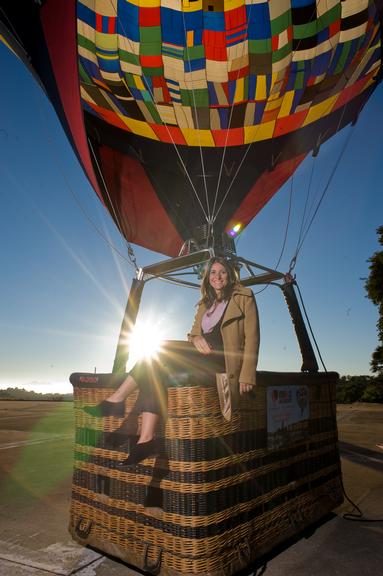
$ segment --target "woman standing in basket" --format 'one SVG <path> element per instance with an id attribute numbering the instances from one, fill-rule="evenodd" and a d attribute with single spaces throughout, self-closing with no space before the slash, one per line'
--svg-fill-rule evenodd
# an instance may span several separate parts
<path id="1" fill-rule="evenodd" d="M 241 395 L 250 392 L 256 383 L 256 370 L 259 346 L 259 325 L 256 303 L 252 291 L 239 283 L 237 274 L 232 264 L 223 258 L 215 257 L 208 262 L 201 285 L 201 298 L 190 334 L 188 339 L 202 356 L 200 365 L 208 374 L 225 373 L 231 400 L 231 406 L 236 409 Z M 158 455 L 158 447 L 155 437 L 156 428 L 162 411 L 161 406 L 163 402 L 163 386 L 157 385 L 166 374 L 157 374 L 158 378 L 154 378 L 153 371 L 149 373 L 148 366 L 144 363 L 138 363 L 121 385 L 108 399 L 103 401 L 97 406 L 84 407 L 85 412 L 100 417 L 113 415 L 123 417 L 125 412 L 125 400 L 138 386 L 139 394 L 136 407 L 142 412 L 142 422 L 140 436 L 137 443 L 132 449 L 127 459 L 120 463 L 121 466 L 134 465 L 146 458 Z M 157 369 L 161 372 L 161 367 L 157 365 Z"/>

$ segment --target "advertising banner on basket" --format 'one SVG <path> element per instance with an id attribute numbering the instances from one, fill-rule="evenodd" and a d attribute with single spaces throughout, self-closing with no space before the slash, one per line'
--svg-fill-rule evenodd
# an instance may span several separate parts
<path id="1" fill-rule="evenodd" d="M 309 388 L 305 385 L 293 385 L 289 386 L 272 386 L 267 389 L 267 425 L 268 449 L 283 447 L 303 439 L 308 435 L 309 409 Z"/>

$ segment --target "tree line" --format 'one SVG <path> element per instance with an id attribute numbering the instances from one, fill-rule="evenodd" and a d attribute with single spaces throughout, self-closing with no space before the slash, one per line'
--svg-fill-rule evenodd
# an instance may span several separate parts
<path id="1" fill-rule="evenodd" d="M 0 391 L 0 400 L 19 400 L 42 401 L 54 401 L 58 402 L 69 401 L 73 401 L 73 393 L 60 394 L 62 393 L 40 393 L 26 390 L 22 388 L 13 388 L 9 387 L 9 388 Z"/>

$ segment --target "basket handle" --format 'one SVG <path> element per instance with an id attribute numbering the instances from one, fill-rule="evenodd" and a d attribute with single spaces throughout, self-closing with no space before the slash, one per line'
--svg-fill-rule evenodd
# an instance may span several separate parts
<path id="1" fill-rule="evenodd" d="M 154 561 L 150 562 L 148 558 L 149 549 L 151 545 L 149 544 L 145 544 L 143 556 L 143 570 L 148 572 L 154 575 L 158 574 L 160 571 L 162 559 L 162 553 L 163 551 L 161 547 L 157 547 L 158 551 L 157 557 Z"/>

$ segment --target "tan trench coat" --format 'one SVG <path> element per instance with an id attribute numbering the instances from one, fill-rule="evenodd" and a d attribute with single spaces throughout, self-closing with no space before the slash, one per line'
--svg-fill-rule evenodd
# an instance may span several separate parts
<path id="1" fill-rule="evenodd" d="M 235 287 L 222 319 L 221 330 L 223 341 L 226 370 L 229 380 L 232 402 L 234 408 L 239 398 L 239 382 L 256 385 L 256 368 L 258 360 L 259 346 L 260 339 L 258 313 L 254 296 L 251 290 L 238 284 Z M 202 336 L 202 318 L 206 310 L 206 304 L 199 304 L 191 331 L 188 335 L 189 341 L 195 336 Z"/>

